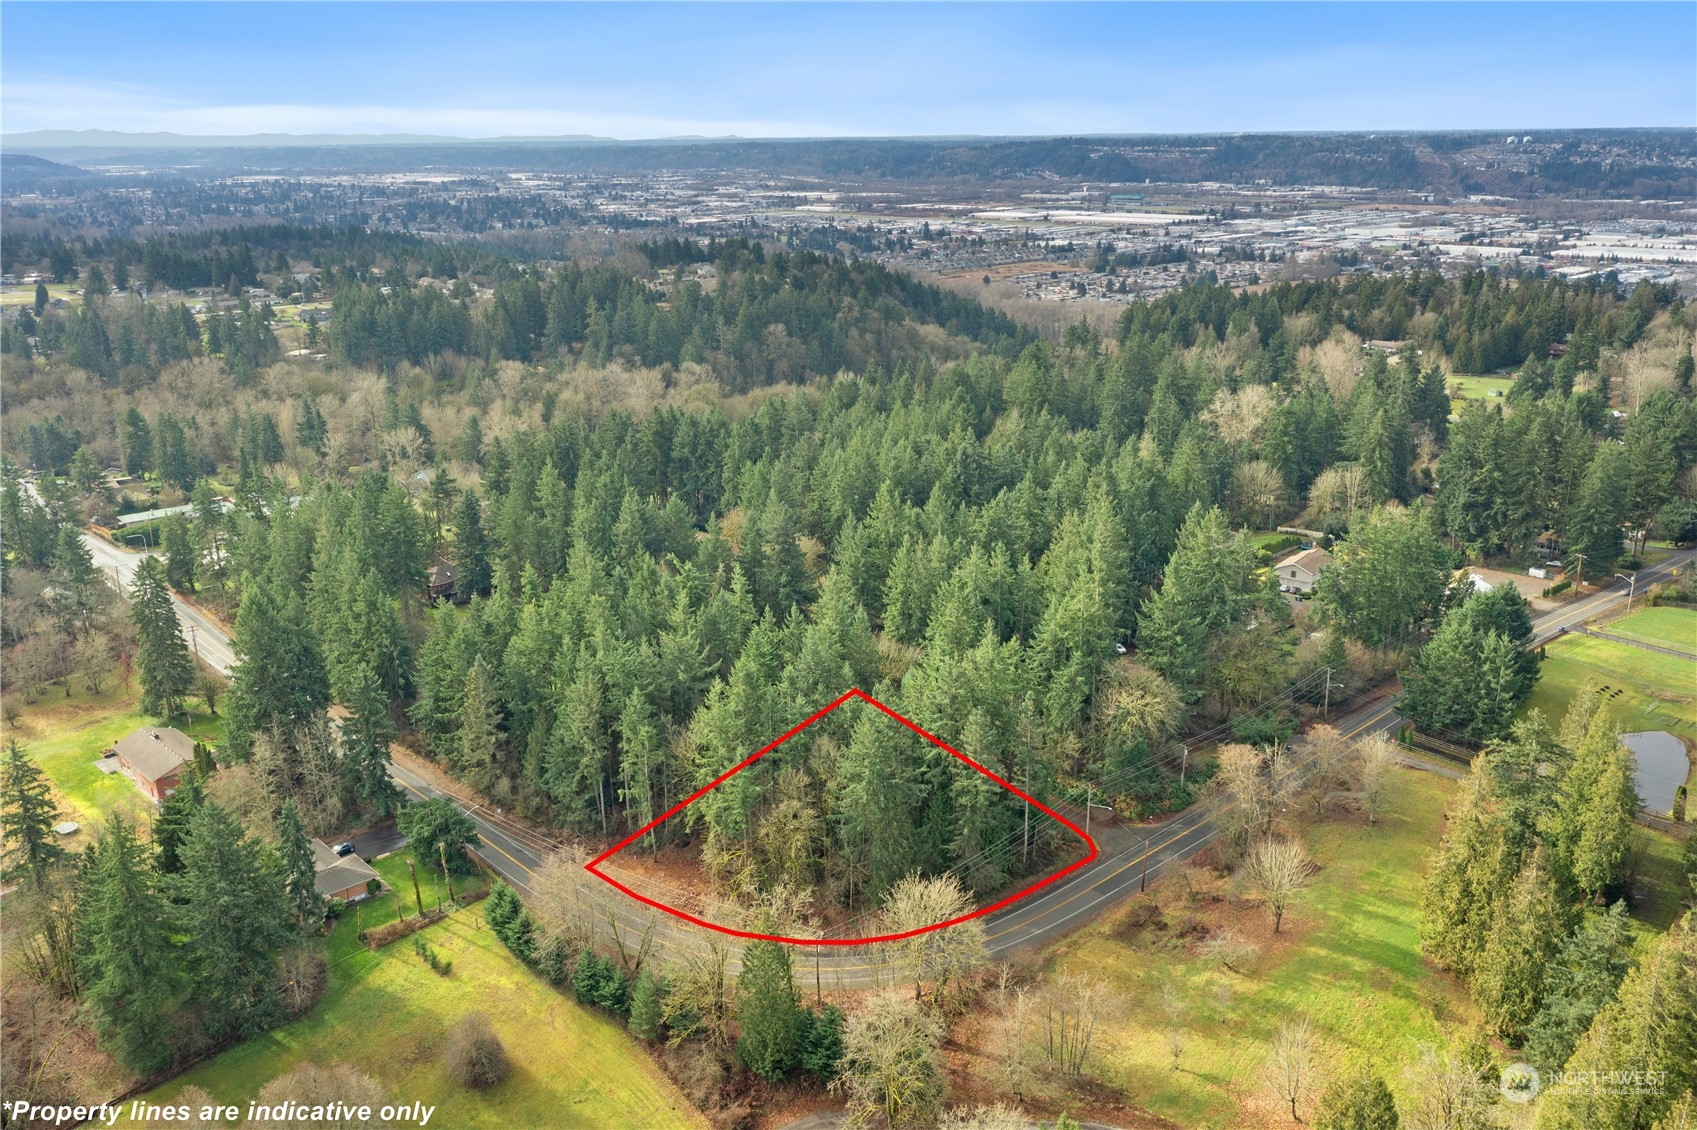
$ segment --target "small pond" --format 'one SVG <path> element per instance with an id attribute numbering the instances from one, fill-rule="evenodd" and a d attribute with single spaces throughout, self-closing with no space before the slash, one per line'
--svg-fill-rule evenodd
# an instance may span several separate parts
<path id="1" fill-rule="evenodd" d="M 1675 792 L 1679 786 L 1685 783 L 1690 772 L 1690 765 L 1684 744 L 1677 736 L 1665 731 L 1647 731 L 1624 734 L 1621 739 L 1634 753 L 1637 763 L 1637 794 L 1646 811 L 1659 815 L 1667 815 L 1673 806 Z"/>

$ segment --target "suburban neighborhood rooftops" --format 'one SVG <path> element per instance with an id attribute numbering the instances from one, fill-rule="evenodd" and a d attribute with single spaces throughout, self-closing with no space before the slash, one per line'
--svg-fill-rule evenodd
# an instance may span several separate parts
<path id="1" fill-rule="evenodd" d="M 319 839 L 312 839 L 315 862 L 315 886 L 319 893 L 327 897 L 338 895 L 351 888 L 361 886 L 378 877 L 378 872 L 356 854 L 338 856 L 333 849 Z"/>
<path id="2" fill-rule="evenodd" d="M 114 745 L 115 752 L 140 776 L 150 781 L 157 781 L 169 775 L 194 758 L 195 741 L 175 728 L 158 728 L 144 727 L 133 732 Z"/>

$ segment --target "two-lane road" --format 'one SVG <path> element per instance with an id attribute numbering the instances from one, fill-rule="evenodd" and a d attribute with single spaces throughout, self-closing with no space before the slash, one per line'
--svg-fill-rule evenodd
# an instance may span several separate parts
<path id="1" fill-rule="evenodd" d="M 229 637 L 222 628 L 205 613 L 172 592 L 171 597 L 185 636 L 202 662 L 227 678 L 236 662 Z M 153 553 L 121 549 L 95 534 L 84 532 L 81 537 L 95 564 L 115 587 L 128 594 L 133 586 L 134 575 L 142 558 Z"/>

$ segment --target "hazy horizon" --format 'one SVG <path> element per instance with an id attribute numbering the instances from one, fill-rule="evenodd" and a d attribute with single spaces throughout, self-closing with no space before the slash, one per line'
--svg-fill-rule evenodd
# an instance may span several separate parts
<path id="1" fill-rule="evenodd" d="M 423 135 L 427 140 L 568 138 L 620 140 L 896 138 L 1448 131 L 1683 127 L 1696 124 L 1697 26 L 1687 4 L 1413 4 L 843 5 L 84 4 L 8 3 L 2 12 L 0 133 L 90 129 L 217 138 L 250 135 Z"/>

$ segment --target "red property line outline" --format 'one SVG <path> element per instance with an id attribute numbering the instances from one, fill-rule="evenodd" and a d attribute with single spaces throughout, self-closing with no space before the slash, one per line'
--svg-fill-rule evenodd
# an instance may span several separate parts
<path id="1" fill-rule="evenodd" d="M 1095 861 L 1099 851 L 1094 839 L 1071 821 L 955 749 L 858 688 L 852 688 L 838 698 L 585 864 L 585 869 L 633 899 L 701 927 L 740 938 L 810 946 L 853 946 L 900 940 L 953 926 L 991 913 L 1024 898 Z M 1087 846 L 1089 854 L 1041 880 L 990 905 L 938 923 L 898 933 L 854 938 L 796 938 L 738 929 L 714 923 L 641 894 L 599 870 L 600 865 L 650 831 L 843 704 L 857 698 L 864 701 L 1043 812 L 1073 832 Z"/>

